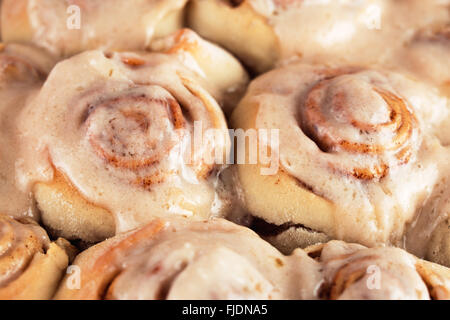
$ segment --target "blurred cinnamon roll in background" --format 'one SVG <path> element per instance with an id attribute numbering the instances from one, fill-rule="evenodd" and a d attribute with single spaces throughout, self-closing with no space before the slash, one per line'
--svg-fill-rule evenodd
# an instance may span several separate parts
<path id="1" fill-rule="evenodd" d="M 193 221 L 178 219 L 164 219 L 155 221 L 139 229 L 114 237 L 92 247 L 79 255 L 74 263 L 79 269 L 81 287 L 76 290 L 72 289 L 70 275 L 63 279 L 55 299 L 79 299 L 83 300 L 108 299 L 331 299 L 450 299 L 450 271 L 446 268 L 419 260 L 400 249 L 388 248 L 367 249 L 363 246 L 336 241 L 302 250 L 298 249 L 290 256 L 284 256 L 248 229 L 221 219 L 213 219 L 209 221 Z"/>
<path id="2" fill-rule="evenodd" d="M 37 218 L 37 214 L 33 204 L 32 197 L 27 193 L 18 189 L 16 183 L 15 167 L 18 157 L 18 153 L 20 142 L 19 130 L 17 127 L 17 119 L 28 100 L 36 94 L 43 83 L 47 74 L 51 70 L 56 60 L 43 50 L 28 45 L 12 44 L 6 44 L 0 43 L 0 196 L 0 212 L 17 217 L 29 216 Z"/>
<path id="3" fill-rule="evenodd" d="M 18 165 L 19 180 L 23 190 L 33 192 L 44 224 L 55 235 L 91 242 L 97 242 L 120 232 L 132 229 L 156 217 L 175 215 L 197 218 L 206 218 L 225 209 L 215 191 L 217 176 L 226 162 L 230 146 L 227 126 L 223 112 L 213 95 L 220 101 L 234 84 L 230 82 L 230 76 L 215 75 L 208 61 L 197 62 L 198 57 L 211 55 L 210 63 L 227 62 L 239 71 L 237 79 L 246 78 L 245 72 L 235 59 L 211 44 L 206 44 L 188 30 L 183 30 L 161 44 L 162 53 L 104 53 L 100 51 L 88 51 L 60 63 L 54 68 L 39 94 L 20 116 L 23 141 L 23 162 Z"/>
<path id="4" fill-rule="evenodd" d="M 446 95 L 450 98 L 450 18 L 444 23 L 434 23 L 417 31 L 409 41 L 405 44 L 405 48 L 398 55 L 397 65 L 403 67 L 404 70 L 408 71 L 417 79 L 423 81 L 430 82 L 436 86 Z M 450 144 L 450 133 L 448 131 L 441 136 L 445 136 Z M 450 121 L 447 126 L 450 127 Z"/>
<path id="5" fill-rule="evenodd" d="M 245 209 L 256 218 L 253 226 L 257 231 L 262 224 L 265 231 L 264 237 L 286 251 L 318 241 L 326 241 L 329 237 L 372 246 L 381 243 L 402 246 L 405 232 L 418 216 L 429 216 L 427 201 L 449 175 L 448 163 L 450 149 L 444 147 L 436 135 L 445 125 L 450 113 L 449 101 L 440 95 L 437 89 L 411 80 L 399 74 L 377 69 L 353 68 L 331 68 L 299 64 L 293 64 L 269 72 L 255 79 L 250 85 L 246 95 L 232 114 L 231 124 L 248 132 L 266 130 L 279 130 L 279 144 L 272 145 L 269 138 L 256 134 L 254 138 L 257 149 L 249 143 L 237 145 L 237 152 L 245 152 L 248 161 L 237 165 L 237 179 Z M 266 149 L 277 165 L 270 164 L 275 170 L 270 171 L 260 153 Z M 248 159 L 257 151 L 258 159 L 252 164 Z M 420 237 L 411 236 L 411 242 Z M 295 236 L 294 228 L 300 231 Z"/>
<path id="6" fill-rule="evenodd" d="M 450 173 L 450 163 L 447 156 L 446 165 L 447 173 L 434 188 L 432 193 L 425 204 L 408 229 L 405 238 L 405 247 L 412 253 L 431 261 L 450 267 Z"/>
<path id="7" fill-rule="evenodd" d="M 335 0 L 318 1 L 310 0 L 193 0 L 188 5 L 187 24 L 201 35 L 223 46 L 235 54 L 254 70 L 258 72 L 266 71 L 274 67 L 278 61 L 288 59 L 300 59 L 304 62 L 310 63 L 367 65 L 388 63 L 415 31 L 431 23 L 450 22 L 449 2 L 437 0 L 426 1 L 418 0 L 393 1 L 389 0 L 369 0 L 357 1 Z"/>
<path id="8" fill-rule="evenodd" d="M 32 42 L 60 56 L 65 57 L 87 50 L 95 49 L 112 50 L 143 50 L 148 46 L 153 38 L 167 35 L 182 27 L 184 20 L 184 6 L 188 0 L 131 0 L 125 1 L 115 0 L 4 0 L 1 9 L 2 16 L 1 23 L 2 39 L 6 42 Z"/>
<path id="9" fill-rule="evenodd" d="M 50 299 L 54 294 L 65 271 L 69 261 L 66 251 L 71 252 L 71 247 L 66 240 L 60 239 L 55 242 L 50 242 L 46 232 L 31 219 L 25 219 L 17 221 L 6 215 L 0 214 L 0 300 L 27 299 Z"/>

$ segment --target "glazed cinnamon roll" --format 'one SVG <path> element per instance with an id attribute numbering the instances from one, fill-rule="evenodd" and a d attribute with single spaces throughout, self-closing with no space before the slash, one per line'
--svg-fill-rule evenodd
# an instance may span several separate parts
<path id="1" fill-rule="evenodd" d="M 245 93 L 249 80 L 249 76 L 239 61 L 226 51 L 214 44 L 204 40 L 193 31 L 185 28 L 178 31 L 166 37 L 155 40 L 150 46 L 150 50 L 171 54 L 177 54 L 184 63 L 190 64 L 190 60 L 194 59 L 193 65 L 198 65 L 201 75 L 208 80 L 204 84 L 223 109 L 226 115 L 229 115 Z"/>
<path id="2" fill-rule="evenodd" d="M 2 4 L 2 24 L 1 28 L 3 42 L 32 42 L 60 56 L 66 57 L 85 50 L 96 49 L 123 50 L 141 50 L 146 48 L 154 37 L 166 36 L 183 26 L 183 9 L 187 0 L 134 0 L 130 1 L 106 0 L 67 0 L 5 0 Z"/>
<path id="3" fill-rule="evenodd" d="M 67 275 L 54 298 L 91 300 L 100 299 L 331 299 L 450 299 L 450 274 L 447 268 L 418 260 L 401 249 L 387 248 L 368 249 L 363 246 L 336 241 L 302 250 L 298 249 L 290 256 L 284 256 L 248 229 L 218 218 L 207 221 L 191 221 L 180 219 L 164 219 L 155 221 L 141 228 L 114 237 L 92 247 L 79 255 L 73 264 L 78 268 L 79 286 L 74 289 L 72 275 Z"/>
<path id="4" fill-rule="evenodd" d="M 17 127 L 17 120 L 18 116 L 30 98 L 35 95 L 45 79 L 46 75 L 50 70 L 55 62 L 54 58 L 44 51 L 31 46 L 12 44 L 7 45 L 0 43 L 0 212 L 16 217 L 29 216 L 38 217 L 31 197 L 17 188 L 16 181 L 15 168 L 20 140 L 19 133 Z"/>
<path id="5" fill-rule="evenodd" d="M 405 245 L 408 251 L 420 257 L 424 257 L 428 260 L 450 267 L 450 174 L 450 164 L 447 159 L 446 168 L 446 174 L 442 180 L 436 185 L 431 195 L 427 200 L 420 212 L 408 228 L 405 238 Z"/>
<path id="6" fill-rule="evenodd" d="M 418 31 L 407 44 L 407 49 L 401 59 L 406 59 L 405 64 L 411 69 L 415 70 L 420 77 L 433 81 L 438 85 L 446 86 L 448 92 L 450 85 L 450 81 L 449 77 L 450 71 L 449 59 L 450 55 L 450 20 L 445 24 L 437 24 L 429 26 Z"/>
<path id="7" fill-rule="evenodd" d="M 388 61 L 409 38 L 412 30 L 416 30 L 431 22 L 450 21 L 448 3 L 439 0 L 425 1 L 418 0 L 408 1 L 373 0 L 367 1 L 352 1 L 332 0 L 328 1 L 256 0 L 192 0 L 188 7 L 188 25 L 201 35 L 223 46 L 235 54 L 249 66 L 258 72 L 266 71 L 273 67 L 277 61 L 298 58 L 307 63 L 331 63 L 368 65 Z"/>
<path id="8" fill-rule="evenodd" d="M 444 94 L 450 97 L 450 18 L 444 23 L 431 25 L 423 28 L 416 32 L 406 44 L 404 49 L 399 52 L 397 59 L 394 60 L 394 65 L 401 68 L 406 71 L 410 72 L 412 76 L 423 81 L 427 81 L 438 87 Z M 450 131 L 442 131 L 442 138 L 447 140 L 447 143 L 450 144 Z M 446 126 L 450 128 L 450 121 Z M 450 6 L 448 10 L 450 13 Z"/>
<path id="9" fill-rule="evenodd" d="M 436 135 L 449 117 L 449 101 L 440 95 L 437 89 L 411 80 L 399 74 L 381 70 L 358 68 L 332 68 L 299 64 L 294 64 L 268 72 L 251 83 L 246 95 L 232 115 L 232 127 L 243 130 L 249 141 L 236 144 L 238 156 L 245 157 L 237 164 L 237 178 L 245 209 L 256 218 L 256 231 L 262 219 L 266 231 L 272 226 L 273 234 L 263 234 L 267 239 L 275 241 L 280 248 L 287 250 L 329 237 L 372 246 L 378 243 L 401 245 L 408 224 L 416 218 L 437 185 L 448 176 L 449 149 L 444 147 Z M 294 228 L 301 230 L 298 236 L 276 236 L 282 231 Z"/>
<path id="10" fill-rule="evenodd" d="M 97 242 L 122 231 L 130 230 L 155 217 L 175 215 L 196 218 L 205 218 L 224 209 L 215 191 L 217 176 L 226 163 L 230 146 L 228 130 L 222 110 L 212 94 L 220 98 L 227 89 L 220 77 L 215 77 L 202 65 L 208 62 L 197 63 L 195 54 L 216 56 L 221 59 L 230 55 L 217 56 L 216 51 L 223 52 L 211 44 L 203 46 L 199 38 L 193 38 L 187 30 L 167 42 L 173 46 L 164 53 L 105 53 L 98 51 L 86 52 L 58 64 L 53 70 L 38 96 L 22 114 L 23 152 L 24 162 L 18 166 L 22 188 L 33 192 L 44 224 L 57 235 L 89 242 Z M 214 50 L 208 51 L 210 45 Z"/>
<path id="11" fill-rule="evenodd" d="M 309 247 L 304 250 L 322 265 L 323 282 L 318 294 L 324 299 L 357 300 L 404 300 L 426 300 L 430 299 L 443 300 L 450 300 L 450 269 L 419 259 L 398 248 L 373 248 L 369 249 L 360 245 L 347 243 L 340 241 L 332 241 L 325 244 L 321 244 Z"/>
<path id="12" fill-rule="evenodd" d="M 250 230 L 221 219 L 194 222 L 184 219 L 166 219 L 155 221 L 142 228 L 109 239 L 88 249 L 77 257 L 74 264 L 80 268 L 81 284 L 78 290 L 70 290 L 70 276 L 63 280 L 56 295 L 56 299 L 144 299 L 148 300 L 165 299 L 314 299 L 314 289 L 319 283 L 318 265 L 304 253 L 299 253 L 296 258 L 285 257 Z M 298 290 L 299 281 L 305 290 Z"/>
<path id="13" fill-rule="evenodd" d="M 0 214 L 0 300 L 27 299 L 49 299 L 53 296 L 66 269 L 69 261 L 68 256 L 65 251 L 65 247 L 69 246 L 67 242 L 61 239 L 56 242 L 50 242 L 46 232 L 31 219 L 25 219 L 19 222 L 6 215 Z"/>

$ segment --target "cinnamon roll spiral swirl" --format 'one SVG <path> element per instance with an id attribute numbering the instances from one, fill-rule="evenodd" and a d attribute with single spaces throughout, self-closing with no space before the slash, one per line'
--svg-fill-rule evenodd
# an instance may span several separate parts
<path id="1" fill-rule="evenodd" d="M 19 168 L 23 188 L 34 191 L 44 224 L 58 235 L 90 242 L 96 242 L 112 235 L 117 231 L 126 231 L 154 218 L 169 215 L 177 215 L 207 218 L 213 206 L 218 214 L 222 207 L 215 191 L 216 177 L 225 163 L 230 146 L 227 126 L 222 110 L 207 88 L 219 95 L 223 87 L 206 84 L 210 79 L 185 47 L 182 39 L 171 43 L 175 49 L 168 53 L 115 53 L 107 54 L 97 51 L 83 53 L 57 65 L 38 96 L 22 115 L 25 159 L 30 159 L 30 153 L 34 155 L 33 161 L 25 162 Z"/>
<path id="2" fill-rule="evenodd" d="M 103 299 L 253 299 L 450 299 L 450 270 L 444 267 L 419 260 L 400 249 L 390 248 L 377 248 L 369 249 L 359 245 L 335 241 L 301 250 L 297 248 L 291 256 L 284 256 L 248 229 L 220 219 L 212 219 L 208 221 L 191 221 L 180 219 L 165 219 L 154 221 L 144 227 L 114 237 L 92 247 L 79 255 L 74 263 L 80 270 L 80 288 L 71 290 L 71 277 L 67 276 L 61 283 L 55 298 L 88 300 Z"/>
<path id="3" fill-rule="evenodd" d="M 432 88 L 410 80 L 399 74 L 378 70 L 354 68 L 344 68 L 336 69 L 298 64 L 293 64 L 270 72 L 254 80 L 244 98 L 233 114 L 232 123 L 235 128 L 263 130 L 274 129 L 279 131 L 279 145 L 272 145 L 268 139 L 257 138 L 258 150 L 272 150 L 271 164 L 259 157 L 257 164 L 245 163 L 237 166 L 238 177 L 246 209 L 254 216 L 268 223 L 286 228 L 294 226 L 336 238 L 372 246 L 377 243 L 399 244 L 408 223 L 413 221 L 435 186 L 446 173 L 445 166 L 448 149 L 444 148 L 435 134 L 442 126 L 449 113 L 448 101 Z M 292 247 L 310 242 L 307 235 L 300 239 L 283 240 L 296 242 Z M 252 147 L 247 144 L 241 149 L 248 157 Z M 269 165 L 276 169 L 268 174 L 262 173 Z"/>
<path id="4" fill-rule="evenodd" d="M 0 299 L 48 299 L 52 297 L 68 264 L 68 257 L 64 249 L 57 244 L 50 241 L 44 229 L 40 227 L 33 221 L 29 219 L 22 222 L 17 221 L 8 216 L 1 214 L 0 217 Z"/>
<path id="5" fill-rule="evenodd" d="M 350 168 L 342 168 L 344 174 L 353 176 L 358 179 L 369 180 L 380 179 L 386 176 L 390 166 L 382 161 L 380 156 L 387 152 L 392 152 L 401 164 L 405 164 L 409 162 L 411 155 L 411 141 L 414 135 L 418 134 L 418 125 L 417 120 L 403 99 L 388 91 L 376 87 L 376 84 L 369 81 L 368 88 L 360 88 L 370 90 L 370 86 L 373 85 L 372 92 L 361 92 L 374 100 L 378 99 L 380 104 L 386 107 L 387 116 L 386 120 L 372 122 L 370 118 L 359 118 L 361 110 L 351 109 L 354 104 L 359 102 L 356 94 L 351 95 L 351 82 L 342 82 L 342 87 L 337 79 L 340 75 L 339 71 L 331 71 L 324 79 L 313 86 L 309 91 L 304 101 L 300 106 L 298 115 L 301 129 L 315 142 L 321 150 L 327 153 L 344 153 L 368 155 L 380 159 L 377 163 L 371 164 L 366 167 L 358 167 L 358 163 L 352 162 Z M 338 126 L 346 126 L 350 138 L 355 132 L 364 135 L 360 141 L 355 141 L 345 136 L 345 131 Z M 351 71 L 343 71 L 342 75 L 351 74 Z M 376 141 L 380 143 L 371 143 Z"/>
<path id="6" fill-rule="evenodd" d="M 430 299 L 445 300 L 450 299 L 450 277 L 449 269 L 426 261 L 420 260 L 398 248 L 373 248 L 369 249 L 357 244 L 351 244 L 340 241 L 330 241 L 330 242 L 309 247 L 304 250 L 321 264 L 324 281 L 320 289 L 319 294 L 322 298 L 336 300 L 360 299 L 375 300 L 381 299 L 396 300 L 402 299 L 411 300 L 426 300 Z"/>
<path id="7" fill-rule="evenodd" d="M 74 264 L 80 268 L 81 286 L 80 290 L 72 290 L 66 285 L 71 282 L 69 277 L 63 280 L 55 299 L 143 299 L 147 300 L 166 299 L 278 299 L 282 298 L 301 299 L 314 299 L 314 288 L 319 280 L 313 277 L 317 272 L 315 263 L 304 254 L 292 259 L 284 256 L 249 230 L 222 219 L 212 219 L 208 221 L 190 221 L 179 219 L 166 219 L 155 221 L 140 229 L 116 236 L 90 248 L 78 256 Z M 301 266 L 313 273 L 307 275 L 296 269 Z M 298 290 L 299 281 L 305 281 L 301 284 L 306 290 Z M 298 277 L 291 282 L 289 275 Z"/>

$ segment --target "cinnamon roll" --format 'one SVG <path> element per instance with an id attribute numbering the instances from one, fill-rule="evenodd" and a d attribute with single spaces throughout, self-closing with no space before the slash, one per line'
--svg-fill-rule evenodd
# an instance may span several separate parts
<path id="1" fill-rule="evenodd" d="M 55 63 L 55 59 L 42 50 L 30 46 L 15 44 L 6 44 L 0 43 L 0 212 L 16 217 L 31 216 L 37 218 L 37 214 L 33 204 L 32 199 L 29 194 L 20 190 L 16 186 L 15 164 L 18 157 L 18 151 L 20 139 L 17 127 L 17 118 L 29 99 L 36 94 L 45 79 L 46 75 Z"/>
<path id="2" fill-rule="evenodd" d="M 429 82 L 439 88 L 444 95 L 450 98 L 450 18 L 444 23 L 431 25 L 423 28 L 416 32 L 409 41 L 405 44 L 405 48 L 399 52 L 398 56 L 393 62 L 396 66 L 408 72 L 414 77 L 423 81 Z M 441 132 L 441 137 L 446 140 L 446 144 L 450 144 L 450 132 L 448 129 Z M 448 122 L 445 128 L 450 128 L 450 122 Z M 450 4 L 448 10 L 450 13 Z"/>
<path id="3" fill-rule="evenodd" d="M 100 51 L 88 51 L 59 63 L 52 71 L 39 94 L 21 115 L 21 127 L 24 144 L 22 149 L 24 161 L 18 165 L 19 181 L 23 190 L 33 192 L 45 226 L 56 235 L 71 239 L 79 239 L 89 242 L 97 242 L 120 232 L 129 230 L 157 217 L 174 215 L 204 218 L 220 213 L 224 206 L 215 191 L 217 176 L 226 163 L 230 146 L 228 128 L 221 108 L 212 95 L 225 96 L 220 92 L 228 90 L 223 84 L 231 78 L 212 77 L 212 68 L 206 70 L 207 62 L 197 63 L 197 56 L 213 55 L 222 51 L 211 44 L 204 46 L 185 29 L 180 36 L 171 37 L 172 48 L 164 53 L 104 53 Z M 222 53 L 218 60 L 232 57 Z"/>
<path id="4" fill-rule="evenodd" d="M 85 50 L 96 49 L 121 50 L 141 50 L 146 48 L 154 37 L 166 36 L 183 26 L 183 8 L 188 0 L 133 0 L 129 1 L 111 0 L 43 0 L 5 0 L 2 4 L 2 24 L 1 28 L 3 42 L 32 42 L 62 57 L 66 57 Z"/>
<path id="5" fill-rule="evenodd" d="M 363 246 L 336 241 L 302 250 L 298 248 L 291 256 L 284 256 L 248 229 L 221 219 L 213 219 L 209 221 L 189 221 L 185 219 L 165 219 L 154 221 L 144 227 L 116 236 L 90 248 L 77 257 L 74 264 L 78 269 L 79 287 L 73 290 L 71 274 L 62 281 L 55 298 L 88 300 L 103 299 L 327 299 L 450 299 L 450 272 L 446 268 L 419 260 L 400 249 L 388 248 L 367 249 Z"/>
<path id="6" fill-rule="evenodd" d="M 167 299 L 313 299 L 314 289 L 320 281 L 317 264 L 304 253 L 300 253 L 296 258 L 285 257 L 251 231 L 222 219 L 213 219 L 209 221 L 191 221 L 184 219 L 165 219 L 154 221 L 142 228 L 128 232 L 107 240 L 88 249 L 77 257 L 74 264 L 80 268 L 81 285 L 79 290 L 71 290 L 69 276 L 64 279 L 56 295 L 56 299 L 144 299 L 148 300 Z M 301 281 L 305 290 L 299 290 L 297 285 Z M 295 277 L 296 285 L 290 276 Z M 306 275 L 305 270 L 312 271 Z"/>
<path id="7" fill-rule="evenodd" d="M 251 83 L 246 95 L 233 113 L 231 120 L 233 128 L 242 129 L 249 141 L 237 143 L 238 157 L 246 158 L 237 161 L 237 179 L 245 209 L 276 232 L 294 228 L 302 230 L 297 237 L 269 235 L 268 240 L 283 242 L 275 244 L 281 248 L 294 248 L 322 239 L 333 238 L 373 246 L 379 243 L 401 245 L 408 224 L 414 221 L 437 185 L 449 175 L 447 165 L 450 150 L 442 145 L 436 134 L 441 130 L 450 114 L 448 100 L 440 95 L 437 89 L 414 81 L 399 74 L 379 69 L 349 68 L 335 68 L 298 64 L 292 64 L 264 74 Z"/>
<path id="8" fill-rule="evenodd" d="M 65 251 L 65 246 L 69 246 L 67 242 L 61 239 L 56 242 L 50 242 L 46 232 L 31 219 L 25 219 L 19 222 L 6 215 L 0 214 L 0 300 L 27 299 L 50 299 L 55 292 L 64 273 L 69 261 L 68 256 Z"/>
<path id="9" fill-rule="evenodd" d="M 352 244 L 339 241 L 332 241 L 325 244 L 319 244 L 306 248 L 305 251 L 321 265 L 323 281 L 319 291 L 321 298 L 334 300 L 338 299 L 343 300 L 388 300 L 426 300 L 430 299 L 441 300 L 450 300 L 450 269 L 417 258 L 398 248 L 369 248 L 356 244 Z"/>
<path id="10" fill-rule="evenodd" d="M 411 32 L 433 22 L 450 21 L 448 3 L 437 0 L 426 1 L 418 0 L 400 1 L 382 0 L 356 1 L 330 0 L 322 1 L 250 0 L 193 0 L 188 4 L 187 24 L 201 35 L 223 46 L 235 54 L 257 72 L 267 71 L 275 65 L 277 61 L 299 59 L 306 63 L 362 64 L 367 65 L 378 63 L 382 64 L 390 60 L 410 37 Z"/>
<path id="11" fill-rule="evenodd" d="M 249 80 L 249 76 L 239 61 L 226 51 L 214 44 L 204 40 L 193 31 L 189 29 L 184 28 L 166 37 L 155 40 L 150 46 L 150 50 L 171 54 L 177 54 L 185 63 L 189 63 L 189 57 L 194 58 L 194 63 L 200 67 L 201 73 L 208 81 L 204 84 L 223 109 L 226 115 L 229 115 L 245 93 Z"/>
<path id="12" fill-rule="evenodd" d="M 409 69 L 414 70 L 419 78 L 432 81 L 437 85 L 444 87 L 445 91 L 450 92 L 450 20 L 445 24 L 433 24 L 416 32 L 410 41 L 406 44 L 407 48 L 401 58 L 403 62 Z"/>
<path id="13" fill-rule="evenodd" d="M 435 187 L 430 197 L 429 197 L 419 213 L 408 228 L 405 238 L 405 245 L 408 251 L 418 256 L 423 257 L 430 261 L 435 262 L 450 267 L 450 179 L 450 164 L 447 159 L 446 168 L 446 174 Z"/>

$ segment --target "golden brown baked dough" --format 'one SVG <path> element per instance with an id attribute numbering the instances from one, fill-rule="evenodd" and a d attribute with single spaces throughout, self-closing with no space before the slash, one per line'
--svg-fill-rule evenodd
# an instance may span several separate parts
<path id="1" fill-rule="evenodd" d="M 273 30 L 268 24 L 265 18 L 258 15 L 247 1 L 238 2 L 235 6 L 234 1 L 217 1 L 191 1 L 188 5 L 188 25 L 204 37 L 213 41 L 221 45 L 232 52 L 242 60 L 247 65 L 258 72 L 262 72 L 270 69 L 279 58 L 278 40 Z M 233 24 L 228 22 L 233 20 Z M 227 28 L 222 27 L 227 24 Z"/>
<path id="2" fill-rule="evenodd" d="M 449 175 L 448 166 L 449 149 L 442 146 L 435 134 L 441 129 L 449 115 L 448 100 L 439 95 L 437 90 L 409 79 L 399 74 L 377 69 L 353 68 L 332 68 L 299 64 L 292 64 L 266 73 L 251 83 L 246 95 L 234 112 L 231 119 L 233 128 L 264 130 L 279 129 L 279 145 L 271 145 L 269 139 L 256 135 L 255 140 L 259 152 L 269 150 L 273 156 L 270 163 L 263 163 L 259 156 L 255 165 L 248 161 L 237 166 L 238 176 L 245 208 L 253 215 L 277 226 L 296 225 L 336 238 L 372 246 L 379 242 L 400 245 L 408 223 L 414 220 L 433 192 L 433 188 Z M 251 149 L 247 143 L 242 149 L 248 160 Z M 281 248 L 290 244 L 282 243 Z M 270 167 L 274 169 L 264 173 Z M 298 242 L 306 242 L 307 238 Z"/>
<path id="3" fill-rule="evenodd" d="M 53 296 L 67 266 L 69 259 L 64 249 L 54 242 L 50 242 L 45 230 L 38 226 L 35 222 L 30 219 L 21 220 L 22 222 L 17 221 L 6 215 L 0 214 L 0 300 L 25 299 L 49 299 Z M 60 242 L 65 243 L 61 238 Z"/>
<path id="4" fill-rule="evenodd" d="M 450 299 L 450 274 L 447 268 L 419 260 L 402 250 L 393 248 L 379 248 L 369 249 L 359 245 L 335 241 L 301 250 L 297 248 L 291 256 L 284 256 L 248 229 L 221 219 L 213 219 L 209 221 L 195 221 L 183 219 L 164 219 L 155 221 L 141 228 L 114 237 L 92 247 L 79 255 L 73 264 L 79 268 L 80 288 L 71 288 L 71 278 L 67 275 L 54 298 L 63 299 L 187 299 L 431 299 Z"/>
<path id="5" fill-rule="evenodd" d="M 23 188 L 34 192 L 44 225 L 61 237 L 96 242 L 112 235 L 117 231 L 126 231 L 156 217 L 170 215 L 209 217 L 212 207 L 218 213 L 222 208 L 215 192 L 216 177 L 225 163 L 230 146 L 227 125 L 222 111 L 214 96 L 221 102 L 231 97 L 229 89 L 245 83 L 246 73 L 234 58 L 211 44 L 205 42 L 188 30 L 183 30 L 158 44 L 163 53 L 104 53 L 100 51 L 89 51 L 59 63 L 53 70 L 39 94 L 22 114 L 23 150 L 24 163 L 18 169 Z M 237 76 L 216 76 L 209 64 L 221 62 L 232 67 L 229 71 L 238 71 Z M 207 130 L 217 132 L 217 138 L 197 140 L 195 135 L 207 135 Z M 214 58 L 197 63 L 197 59 L 208 55 Z"/>
<path id="6" fill-rule="evenodd" d="M 113 0 L 75 0 L 71 1 L 53 0 L 5 0 L 2 4 L 2 37 L 4 42 L 32 42 L 60 56 L 66 57 L 87 50 L 96 49 L 119 50 L 142 50 L 146 48 L 154 37 L 166 36 L 183 26 L 183 9 L 187 0 L 131 0 L 127 1 Z M 77 11 L 71 9 L 75 5 L 80 14 L 79 21 L 74 19 Z M 80 21 L 79 27 L 75 24 Z"/>
<path id="7" fill-rule="evenodd" d="M 396 65 L 403 62 L 397 55 L 399 51 L 405 52 L 404 43 L 408 42 L 414 32 L 432 23 L 448 23 L 450 19 L 450 6 L 448 2 L 437 0 L 424 1 L 420 0 L 370 0 L 356 1 L 334 0 L 319 1 L 265 0 L 192 0 L 188 6 L 187 22 L 189 26 L 206 38 L 223 46 L 235 54 L 255 71 L 262 72 L 274 67 L 279 60 L 299 59 L 307 63 L 372 65 L 377 64 Z"/>
<path id="8" fill-rule="evenodd" d="M 115 234 L 115 224 L 113 215 L 107 210 L 101 207 L 94 205 L 85 199 L 75 187 L 65 178 L 61 172 L 55 170 L 54 176 L 53 180 L 47 183 L 37 183 L 34 189 L 34 195 L 40 214 L 41 221 L 46 227 L 52 235 L 61 236 L 71 240 L 82 240 L 88 243 L 95 243 L 111 237 Z"/>

